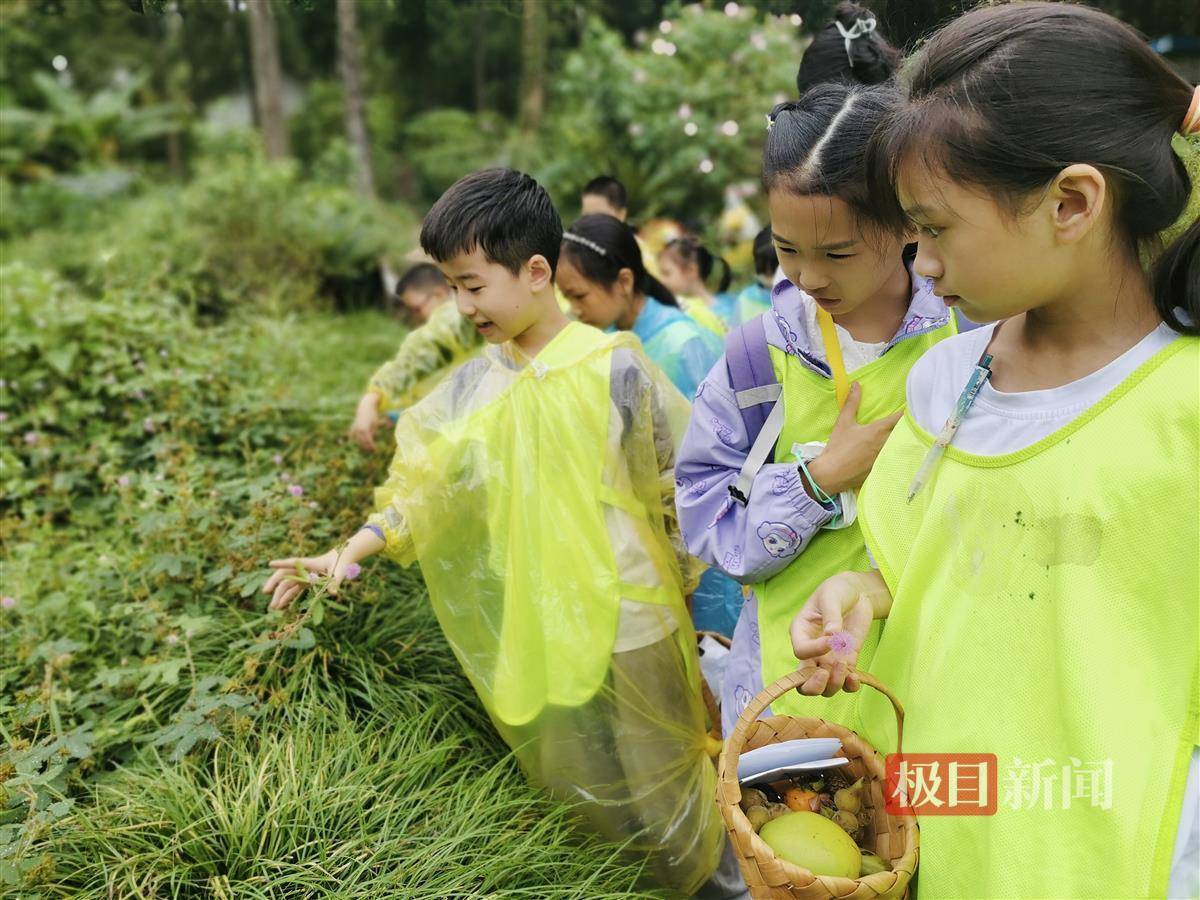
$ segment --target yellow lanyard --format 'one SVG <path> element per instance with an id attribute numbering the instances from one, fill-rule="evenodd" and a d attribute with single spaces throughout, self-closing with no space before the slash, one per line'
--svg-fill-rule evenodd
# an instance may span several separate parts
<path id="1" fill-rule="evenodd" d="M 817 313 L 817 318 L 831 375 L 834 382 L 837 402 L 839 409 L 843 407 L 849 393 L 850 383 L 844 365 L 840 344 L 837 337 L 835 324 L 830 314 L 818 306 Z"/>

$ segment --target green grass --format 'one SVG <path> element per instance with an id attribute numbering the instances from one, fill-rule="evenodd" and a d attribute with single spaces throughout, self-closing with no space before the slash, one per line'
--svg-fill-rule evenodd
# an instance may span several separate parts
<path id="1" fill-rule="evenodd" d="M 281 320 L 246 317 L 200 333 L 198 339 L 236 348 L 242 363 L 219 410 L 200 391 L 192 400 L 197 414 L 226 418 L 229 434 L 204 446 L 156 433 L 128 488 L 103 487 L 96 500 L 52 521 L 8 511 L 2 519 L 4 593 L 17 597 L 16 609 L 0 612 L 0 890 L 24 897 L 648 897 L 640 861 L 578 831 L 566 808 L 548 802 L 526 784 L 490 725 L 437 628 L 418 573 L 375 561 L 320 623 L 279 634 L 298 613 L 268 615 L 256 588 L 270 556 L 290 550 L 320 550 L 357 526 L 386 467 L 386 451 L 368 459 L 342 439 L 356 398 L 373 366 L 393 352 L 401 331 L 381 313 L 307 314 Z M 283 491 L 282 470 L 307 490 L 300 503 Z"/>

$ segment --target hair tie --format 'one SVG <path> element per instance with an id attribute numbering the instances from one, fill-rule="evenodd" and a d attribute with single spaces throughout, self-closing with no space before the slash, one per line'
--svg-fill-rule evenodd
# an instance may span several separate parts
<path id="1" fill-rule="evenodd" d="M 591 240 L 568 231 L 564 233 L 563 238 L 586 247 L 603 257 L 607 257 L 608 254 L 604 247 Z"/>
<path id="2" fill-rule="evenodd" d="M 1190 104 L 1179 129 L 1179 133 L 1185 136 L 1196 133 L 1200 133 L 1200 84 L 1194 88 Z"/>
<path id="3" fill-rule="evenodd" d="M 876 18 L 871 17 L 856 20 L 852 27 L 848 29 L 838 20 L 833 21 L 844 40 L 844 44 L 849 65 L 852 69 L 854 65 L 851 52 L 851 44 L 853 40 L 867 35 L 875 31 L 877 24 Z"/>

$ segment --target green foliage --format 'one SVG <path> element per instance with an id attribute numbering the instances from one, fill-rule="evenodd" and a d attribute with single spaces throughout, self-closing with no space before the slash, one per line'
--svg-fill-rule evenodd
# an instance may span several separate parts
<path id="1" fill-rule="evenodd" d="M 78 239 L 65 244 L 58 233 L 37 234 L 12 252 L 41 266 L 57 268 L 90 291 L 123 290 L 156 296 L 163 307 L 180 304 L 206 319 L 219 319 L 250 301 L 261 310 L 305 309 L 330 300 L 340 309 L 377 304 L 380 288 L 379 259 L 407 248 L 396 237 L 411 228 L 411 218 L 403 211 L 388 210 L 361 198 L 345 186 L 304 180 L 293 162 L 269 163 L 260 158 L 253 137 L 236 132 L 211 137 L 196 178 L 188 185 L 155 191 L 105 210 Z"/>
<path id="2" fill-rule="evenodd" d="M 405 128 L 409 162 L 415 174 L 422 199 L 431 203 L 457 179 L 474 170 L 485 167 L 509 164 L 511 151 L 506 149 L 509 138 L 508 124 L 498 116 L 486 114 L 473 114 L 457 109 L 438 109 L 416 116 Z"/>
<path id="3" fill-rule="evenodd" d="M 766 114 L 773 105 L 793 93 L 800 48 L 788 19 L 761 15 L 745 6 L 734 16 L 692 5 L 670 21 L 668 33 L 656 30 L 633 49 L 596 19 L 590 22 L 579 49 L 569 55 L 561 72 L 551 81 L 552 100 L 545 131 L 538 139 L 537 171 L 563 210 L 576 209 L 580 189 L 594 174 L 616 174 L 630 189 L 632 215 L 640 219 L 663 212 L 706 219 L 721 211 L 723 188 L 732 183 L 758 180 Z"/>
<path id="4" fill-rule="evenodd" d="M 44 72 L 34 72 L 30 77 L 42 100 L 41 109 L 12 105 L 0 106 L 0 177 L 43 178 L 57 172 L 69 172 L 100 166 L 110 166 L 148 142 L 183 130 L 183 111 L 177 106 L 166 104 L 135 105 L 134 96 L 144 83 L 144 77 L 127 77 L 87 97 Z"/>

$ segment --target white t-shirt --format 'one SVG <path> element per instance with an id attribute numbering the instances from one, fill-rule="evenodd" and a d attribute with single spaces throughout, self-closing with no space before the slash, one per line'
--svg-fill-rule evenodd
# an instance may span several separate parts
<path id="1" fill-rule="evenodd" d="M 952 441 L 955 448 L 978 455 L 1000 455 L 1020 451 L 1065 426 L 1117 387 L 1124 379 L 1179 335 L 1163 323 L 1133 347 L 1099 370 L 1059 388 L 1016 393 L 1000 392 L 985 382 Z M 930 434 L 939 434 L 996 328 L 994 323 L 937 343 L 911 369 L 907 383 L 907 405 L 914 420 Z M 1170 872 L 1168 898 L 1200 896 L 1200 747 L 1192 753 Z"/>

